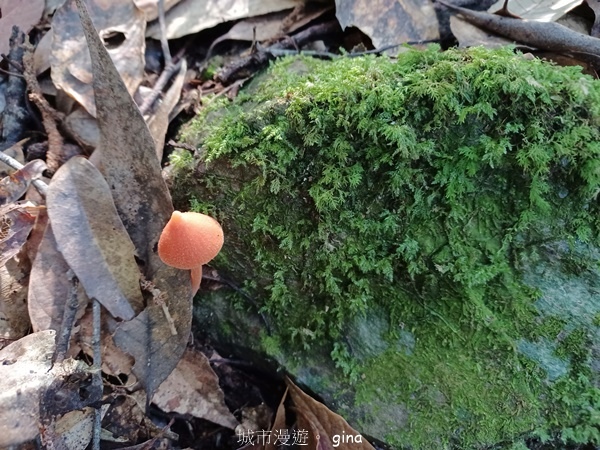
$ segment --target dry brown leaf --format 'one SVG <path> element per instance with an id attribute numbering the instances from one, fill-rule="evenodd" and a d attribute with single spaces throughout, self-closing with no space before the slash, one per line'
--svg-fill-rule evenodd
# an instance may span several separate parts
<path id="1" fill-rule="evenodd" d="M 100 143 L 92 158 L 103 173 L 111 189 L 116 208 L 135 246 L 146 279 L 152 281 L 166 296 L 165 301 L 175 325 L 177 335 L 172 334 L 170 324 L 166 319 L 161 305 L 152 303 L 132 321 L 121 323 L 114 332 L 114 342 L 123 350 L 135 358 L 134 372 L 145 388 L 149 399 L 174 368 L 184 352 L 191 329 L 192 312 L 191 293 L 191 284 L 188 272 L 165 266 L 154 251 L 163 228 L 171 216 L 173 208 L 169 192 L 161 174 L 160 163 L 156 155 L 154 141 L 143 118 L 128 92 L 97 33 L 94 29 L 84 4 L 80 0 L 76 0 L 90 51 L 94 76 L 94 91 L 104 93 L 96 98 L 97 115 L 100 132 Z"/>
<path id="2" fill-rule="evenodd" d="M 495 48 L 513 44 L 513 41 L 497 35 L 488 32 L 454 15 L 450 17 L 450 27 L 453 34 L 457 40 L 460 48 L 466 48 L 476 46 L 484 46 L 488 48 Z"/>
<path id="3" fill-rule="evenodd" d="M 91 11 L 94 23 L 107 46 L 108 51 L 131 94 L 135 93 L 143 78 L 144 72 L 145 28 L 146 24 L 144 13 L 134 6 L 131 0 L 112 0 L 108 3 L 101 0 L 86 0 L 88 7 Z M 66 92 L 85 108 L 92 116 L 96 116 L 92 84 L 92 73 L 90 59 L 77 11 L 72 0 L 68 0 L 57 10 L 53 18 L 51 32 L 53 36 L 51 61 L 51 76 L 56 86 Z"/>
<path id="4" fill-rule="evenodd" d="M 45 0 L 28 0 L 25 8 L 22 0 L 0 0 L 0 10 L 2 14 L 0 16 L 0 53 L 8 54 L 10 49 L 9 44 L 9 39 L 11 35 L 13 26 L 18 26 L 23 33 L 28 33 L 30 29 L 38 23 L 42 16 L 45 4 Z"/>
<path id="5" fill-rule="evenodd" d="M 517 16 L 523 19 L 544 22 L 553 22 L 582 3 L 582 0 L 563 0 L 559 1 L 555 0 L 508 0 L 508 11 L 512 14 Z M 490 12 L 496 12 L 502 8 L 505 0 L 499 0 L 487 10 Z"/>
<path id="6" fill-rule="evenodd" d="M 103 439 L 113 442 L 139 442 L 141 433 L 143 438 L 145 419 L 144 407 L 145 403 L 144 391 L 138 391 L 124 396 L 115 398 L 111 403 L 111 407 L 107 412 L 103 428 L 110 435 Z"/>
<path id="7" fill-rule="evenodd" d="M 30 139 L 23 139 L 3 151 L 2 152 L 15 159 L 22 164 L 24 164 L 24 160 L 23 145 Z M 0 176 L 5 176 L 15 171 L 13 168 L 7 165 L 0 161 Z"/>
<path id="8" fill-rule="evenodd" d="M 22 259 L 12 258 L 5 265 L 0 267 L 0 338 L 15 340 L 25 336 L 29 330 L 30 324 L 27 312 L 27 287 L 29 279 L 29 264 L 24 262 Z M 24 251 L 19 254 L 24 256 Z"/>
<path id="9" fill-rule="evenodd" d="M 162 160 L 164 147 L 165 137 L 170 121 L 170 114 L 177 104 L 181 95 L 187 69 L 187 64 L 184 58 L 181 64 L 179 71 L 175 76 L 170 87 L 161 100 L 159 105 L 147 121 L 149 129 L 155 142 L 155 147 L 158 160 Z"/>
<path id="10" fill-rule="evenodd" d="M 9 260 L 17 254 L 25 243 L 29 234 L 35 223 L 35 217 L 30 210 L 34 206 L 28 202 L 23 204 L 15 204 L 0 206 L 0 266 L 3 266 Z"/>
<path id="11" fill-rule="evenodd" d="M 158 0 L 133 0 L 137 7 L 144 12 L 146 16 L 146 20 L 149 22 L 154 20 L 158 18 Z M 182 0 L 165 0 L 164 3 L 165 12 L 169 10 L 174 6 Z"/>
<path id="12" fill-rule="evenodd" d="M 195 349 L 187 349 L 176 368 L 160 386 L 151 401 L 166 412 L 176 412 L 182 414 L 187 414 L 233 429 L 237 426 L 238 422 L 225 404 L 224 395 L 219 385 L 218 377 L 212 369 L 208 360 L 205 355 Z"/>
<path id="13" fill-rule="evenodd" d="M 65 303 L 70 294 L 71 285 L 66 274 L 69 267 L 63 256 L 58 250 L 51 226 L 48 223 L 31 268 L 28 298 L 27 305 L 32 326 L 34 331 L 50 330 L 59 331 L 62 325 Z M 82 315 L 88 300 L 80 283 L 78 291 L 78 318 Z"/>
<path id="14" fill-rule="evenodd" d="M 59 250 L 84 287 L 89 298 L 97 299 L 114 317 L 129 320 L 142 310 L 144 303 L 139 284 L 139 270 L 134 258 L 135 249 L 118 215 L 110 193 L 110 188 L 98 170 L 84 157 L 73 157 L 58 170 L 51 181 L 47 195 L 47 207 L 52 228 Z"/>
<path id="15" fill-rule="evenodd" d="M 39 432 L 41 398 L 49 387 L 55 382 L 73 374 L 84 372 L 86 367 L 84 363 L 68 359 L 59 364 L 52 365 L 52 356 L 55 349 L 55 332 L 50 330 L 31 334 L 11 344 L 0 351 L 0 411 L 0 447 L 16 445 L 35 439 Z"/>
<path id="16" fill-rule="evenodd" d="M 406 0 L 402 1 L 392 0 L 336 0 L 336 15 L 343 29 L 354 25 L 371 38 L 373 45 L 377 48 L 413 41 L 439 39 L 438 22 L 432 4 L 429 0 Z"/>
<path id="17" fill-rule="evenodd" d="M 230 2 L 222 3 L 209 0 L 183 0 L 166 13 L 166 39 L 174 39 L 213 27 L 220 23 L 291 9 L 298 5 L 303 3 L 303 0 L 234 0 Z M 160 39 L 160 30 L 158 24 L 154 23 L 148 27 L 147 36 L 156 39 Z"/>
<path id="18" fill-rule="evenodd" d="M 374 447 L 345 421 L 342 417 L 328 409 L 326 406 L 306 394 L 290 380 L 286 379 L 290 396 L 295 406 L 297 417 L 298 429 L 308 431 L 308 439 L 309 443 L 308 448 L 317 448 L 325 450 L 332 450 L 335 448 L 369 450 L 374 450 Z"/>
<path id="19" fill-rule="evenodd" d="M 116 346 L 109 330 L 111 327 L 108 319 L 102 323 L 101 334 L 102 366 L 102 372 L 121 379 L 123 375 L 127 376 L 127 386 L 134 386 L 137 380 L 131 372 L 134 362 L 133 358 L 125 353 Z M 80 352 L 83 352 L 93 358 L 92 336 L 93 336 L 92 308 L 88 307 L 76 326 L 77 332 L 72 337 L 72 345 L 68 353 L 74 357 Z"/>
<path id="20" fill-rule="evenodd" d="M 53 426 L 51 441 L 53 446 L 70 450 L 85 450 L 92 438 L 94 414 L 95 410 L 91 407 L 87 407 L 82 410 L 71 411 L 58 418 L 54 427 Z"/>
<path id="21" fill-rule="evenodd" d="M 86 146 L 93 149 L 97 148 L 99 141 L 99 128 L 96 119 L 92 116 L 82 107 L 76 106 L 72 112 L 66 117 L 63 123 L 65 130 L 79 142 Z"/>
<path id="22" fill-rule="evenodd" d="M 272 425 L 271 430 L 271 434 L 275 433 L 279 433 L 283 430 L 288 428 L 286 425 L 286 414 L 285 401 L 289 391 L 289 387 L 284 393 L 277 409 L 275 418 Z M 265 450 L 276 450 L 276 439 L 268 441 L 265 445 Z"/>
<path id="23" fill-rule="evenodd" d="M 43 172 L 47 169 L 45 162 L 39 159 L 37 159 L 27 163 L 25 166 L 18 170 L 14 171 L 9 175 L 0 180 L 0 205 L 4 205 L 15 202 L 24 195 L 32 181 L 41 177 Z"/>

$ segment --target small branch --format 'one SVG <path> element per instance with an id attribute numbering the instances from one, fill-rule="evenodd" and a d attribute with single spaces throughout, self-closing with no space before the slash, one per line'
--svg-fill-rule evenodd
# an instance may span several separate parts
<path id="1" fill-rule="evenodd" d="M 57 127 L 56 121 L 62 121 L 64 116 L 52 108 L 44 97 L 35 74 L 34 61 L 34 48 L 27 40 L 24 45 L 25 53 L 23 57 L 24 70 L 24 74 L 30 94 L 30 99 L 38 108 L 42 116 L 42 121 L 48 137 L 48 151 L 46 157 L 46 161 L 49 171 L 53 173 L 57 170 L 63 161 L 64 157 L 63 146 L 63 139 Z"/>
<path id="2" fill-rule="evenodd" d="M 18 161 L 3 152 L 0 151 L 0 161 L 12 168 L 16 170 L 21 170 L 24 166 Z M 33 180 L 32 183 L 34 186 L 43 197 L 45 197 L 47 192 L 48 186 L 47 184 L 40 180 Z"/>

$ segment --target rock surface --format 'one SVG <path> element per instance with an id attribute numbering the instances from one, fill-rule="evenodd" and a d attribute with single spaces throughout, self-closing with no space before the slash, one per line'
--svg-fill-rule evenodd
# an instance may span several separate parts
<path id="1" fill-rule="evenodd" d="M 317 394 L 359 430 L 396 448 L 521 448 L 526 438 L 600 444 L 600 335 L 599 208 L 600 152 L 600 84 L 572 68 L 559 68 L 515 55 L 509 50 L 439 51 L 432 47 L 426 51 L 408 50 L 396 62 L 381 58 L 341 58 L 333 62 L 293 59 L 281 61 L 231 105 L 215 103 L 183 131 L 181 139 L 202 149 L 196 157 L 175 156 L 174 196 L 179 203 L 216 216 L 224 226 L 227 243 L 213 266 L 239 288 L 201 293 L 195 312 L 197 325 L 221 348 L 265 364 L 274 363 Z"/>

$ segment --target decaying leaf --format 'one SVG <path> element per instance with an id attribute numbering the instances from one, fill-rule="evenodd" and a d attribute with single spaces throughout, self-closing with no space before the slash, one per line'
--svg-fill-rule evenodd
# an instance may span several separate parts
<path id="1" fill-rule="evenodd" d="M 49 330 L 59 331 L 62 323 L 65 304 L 70 295 L 71 285 L 66 274 L 70 267 L 58 249 L 50 223 L 46 228 L 31 268 L 27 306 L 28 306 L 30 320 L 34 331 Z M 78 289 L 78 297 L 79 309 L 78 316 L 82 315 L 88 300 L 81 283 Z"/>
<path id="2" fill-rule="evenodd" d="M 130 93 L 134 94 L 143 79 L 146 20 L 144 14 L 129 0 L 113 0 L 109 3 L 99 0 L 87 0 L 87 5 L 110 54 Z M 80 21 L 73 0 L 68 0 L 56 12 L 52 21 L 52 31 L 53 37 L 51 59 L 51 76 L 55 85 L 66 92 L 85 108 L 93 116 L 97 115 L 92 86 L 92 73 L 89 53 L 87 50 Z"/>
<path id="3" fill-rule="evenodd" d="M 23 33 L 28 33 L 31 28 L 38 23 L 44 10 L 45 0 L 28 0 L 25 8 L 22 0 L 0 0 L 0 10 L 2 13 L 0 16 L 0 53 L 8 54 L 9 50 L 9 39 L 11 35 L 13 26 L 17 26 Z"/>
<path id="4" fill-rule="evenodd" d="M 52 384 L 75 373 L 85 373 L 87 367 L 84 363 L 69 359 L 59 364 L 52 365 L 52 357 L 55 347 L 55 332 L 50 330 L 31 334 L 11 344 L 0 351 L 0 419 L 0 447 L 18 445 L 36 438 L 39 434 L 40 416 L 40 405 L 43 397 Z"/>
<path id="5" fill-rule="evenodd" d="M 450 27 L 453 34 L 459 43 L 459 47 L 466 48 L 480 45 L 489 48 L 502 47 L 513 43 L 513 41 L 486 31 L 464 20 L 457 16 L 450 16 Z"/>
<path id="6" fill-rule="evenodd" d="M 100 132 L 99 147 L 91 157 L 103 173 L 111 189 L 116 208 L 134 244 L 146 278 L 154 283 L 158 289 L 166 294 L 166 302 L 178 334 L 172 334 L 170 325 L 166 319 L 161 305 L 151 303 L 133 320 L 121 323 L 114 332 L 114 342 L 123 350 L 135 358 L 134 372 L 145 388 L 149 399 L 175 367 L 184 351 L 191 328 L 192 310 L 189 273 L 165 266 L 154 251 L 162 230 L 173 210 L 170 194 L 162 177 L 160 163 L 156 155 L 154 141 L 143 118 L 128 92 L 97 33 L 81 0 L 76 1 L 90 51 L 94 76 L 93 84 L 95 92 L 103 92 L 96 99 L 97 115 Z"/>
<path id="7" fill-rule="evenodd" d="M 582 0 L 563 0 L 559 1 L 555 0 L 509 0 L 507 6 L 510 13 L 523 19 L 545 22 L 551 22 L 556 20 L 582 3 Z M 499 0 L 487 10 L 490 12 L 495 12 L 502 8 L 505 0 Z"/>
<path id="8" fill-rule="evenodd" d="M 375 47 L 380 48 L 389 45 L 396 45 L 412 41 L 439 39 L 438 24 L 432 4 L 427 0 L 408 0 L 399 2 L 395 0 L 336 0 L 336 15 L 342 28 L 355 26 L 370 37 Z"/>
<path id="9" fill-rule="evenodd" d="M 27 163 L 25 166 L 0 180 L 0 205 L 4 205 L 15 202 L 24 195 L 32 181 L 41 177 L 43 172 L 47 167 L 43 160 L 36 159 Z"/>
<path id="10" fill-rule="evenodd" d="M 16 258 L 12 258 L 4 265 L 0 267 L 0 338 L 15 340 L 25 336 L 29 330 L 30 326 L 29 318 L 27 312 L 27 287 L 29 279 L 29 264 Z"/>
<path id="11" fill-rule="evenodd" d="M 171 85 L 158 106 L 148 120 L 148 127 L 154 139 L 157 158 L 160 161 L 163 155 L 164 144 L 165 138 L 170 121 L 170 114 L 177 104 L 181 95 L 182 90 L 187 69 L 187 63 L 183 59 L 179 71 L 175 76 Z"/>
<path id="12" fill-rule="evenodd" d="M 210 421 L 228 428 L 233 429 L 239 424 L 224 402 L 224 395 L 219 385 L 218 377 L 211 368 L 208 360 L 204 354 L 193 349 L 188 349 L 174 370 L 160 386 L 154 395 L 152 402 L 167 412 L 177 412 L 181 414 L 187 414 Z"/>
<path id="13" fill-rule="evenodd" d="M 139 270 L 134 258 L 135 249 L 120 220 L 110 194 L 110 188 L 98 170 L 84 157 L 73 157 L 58 170 L 51 181 L 47 195 L 47 204 L 49 217 L 59 250 L 84 287 L 88 296 L 99 301 L 114 317 L 129 320 L 143 308 L 143 299 L 139 285 Z"/>
<path id="14" fill-rule="evenodd" d="M 87 407 L 82 410 L 69 411 L 61 417 L 57 419 L 50 430 L 45 430 L 46 435 L 46 439 L 50 441 L 55 448 L 59 448 L 63 447 L 69 450 L 85 450 L 92 438 L 94 413 L 94 408 Z M 109 405 L 102 405 L 104 407 Z"/>
<path id="15" fill-rule="evenodd" d="M 29 139 L 24 139 L 2 151 L 7 155 L 18 161 L 19 163 L 24 164 L 24 157 L 23 146 Z M 0 176 L 4 177 L 15 170 L 2 162 L 0 162 Z"/>
<path id="16" fill-rule="evenodd" d="M 35 208 L 30 202 L 20 204 L 13 204 L 0 206 L 0 266 L 6 264 L 6 262 L 17 254 L 25 243 L 29 234 L 35 223 L 35 216 L 33 212 Z"/>
<path id="17" fill-rule="evenodd" d="M 327 407 L 306 394 L 292 382 L 287 378 L 286 383 L 288 386 L 290 396 L 295 406 L 295 410 L 297 415 L 298 429 L 308 431 L 309 448 L 318 448 L 326 450 L 331 450 L 334 448 L 348 448 L 366 450 L 374 450 L 374 447 L 345 421 L 342 417 L 328 409 Z"/>
<path id="18" fill-rule="evenodd" d="M 304 2 L 300 0 L 234 0 L 230 2 L 222 3 L 209 0 L 183 0 L 166 13 L 166 38 L 174 39 L 213 27 L 217 24 L 244 18 L 261 15 L 293 8 Z M 158 24 L 153 24 L 148 27 L 147 36 L 156 39 L 160 39 L 160 30 Z"/>

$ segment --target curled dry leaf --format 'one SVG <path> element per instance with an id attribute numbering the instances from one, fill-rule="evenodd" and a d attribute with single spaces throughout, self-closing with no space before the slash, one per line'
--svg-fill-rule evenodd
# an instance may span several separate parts
<path id="1" fill-rule="evenodd" d="M 213 27 L 220 23 L 291 9 L 304 2 L 300 0 L 236 0 L 225 3 L 221 3 L 210 0 L 184 0 L 169 10 L 166 15 L 166 39 L 174 39 Z M 147 36 L 156 39 L 160 39 L 160 29 L 157 23 L 148 26 Z"/>
<path id="2" fill-rule="evenodd" d="M 35 439 L 39 433 L 40 413 L 40 405 L 45 392 L 55 383 L 73 374 L 84 373 L 87 366 L 83 363 L 69 359 L 59 364 L 52 365 L 52 357 L 55 347 L 55 332 L 50 330 L 31 334 L 11 344 L 0 351 L 0 411 L 0 447 L 4 448 L 9 446 L 16 445 Z"/>
<path id="3" fill-rule="evenodd" d="M 173 370 L 184 351 L 191 328 L 192 309 L 189 273 L 166 266 L 160 260 L 154 251 L 163 227 L 170 218 L 173 208 L 169 192 L 161 175 L 160 163 L 156 155 L 154 141 L 143 118 L 128 92 L 93 25 L 82 0 L 76 0 L 90 51 L 94 76 L 94 91 L 104 93 L 96 98 L 97 115 L 100 132 L 99 148 L 91 156 L 104 175 L 110 187 L 116 208 L 135 246 L 136 253 L 142 264 L 145 277 L 167 296 L 165 301 L 178 334 L 172 334 L 170 325 L 166 319 L 161 305 L 152 303 L 132 321 L 121 323 L 114 332 L 114 342 L 123 350 L 135 358 L 134 373 L 146 389 L 149 398 Z"/>
<path id="4" fill-rule="evenodd" d="M 28 33 L 31 28 L 38 23 L 43 13 L 45 4 L 45 0 L 28 0 L 25 8 L 22 0 L 0 0 L 0 10 L 2 13 L 0 16 L 0 53 L 8 54 L 9 50 L 9 39 L 11 35 L 13 26 L 17 26 L 23 33 Z"/>
<path id="5" fill-rule="evenodd" d="M 136 7 L 131 0 L 113 0 L 108 4 L 99 0 L 86 0 L 95 24 L 101 34 L 110 54 L 130 93 L 134 94 L 143 79 L 146 19 L 143 12 Z M 53 37 L 51 59 L 50 57 L 52 79 L 56 86 L 66 92 L 85 108 L 94 117 L 96 113 L 92 84 L 92 72 L 90 58 L 75 5 L 72 0 L 67 0 L 56 12 L 52 21 L 52 29 Z"/>
<path id="6" fill-rule="evenodd" d="M 134 258 L 135 249 L 118 215 L 110 193 L 110 188 L 100 173 L 89 161 L 82 157 L 73 157 L 57 171 L 50 184 L 47 196 L 48 213 L 59 250 L 84 287 L 88 297 L 98 300 L 114 317 L 129 320 L 143 309 L 143 299 L 139 285 L 139 270 Z"/>
<path id="7" fill-rule="evenodd" d="M 41 177 L 43 172 L 47 168 L 44 161 L 37 159 L 27 163 L 25 166 L 0 180 L 0 205 L 4 205 L 15 202 L 24 195 L 32 181 Z"/>
<path id="8" fill-rule="evenodd" d="M 176 412 L 182 414 L 188 414 L 233 429 L 239 424 L 224 402 L 224 395 L 220 387 L 218 378 L 212 369 L 208 360 L 204 354 L 193 349 L 188 349 L 173 371 L 160 386 L 154 395 L 152 402 L 167 412 Z"/>
<path id="9" fill-rule="evenodd" d="M 374 46 L 378 48 L 390 45 L 395 45 L 413 41 L 439 39 L 438 22 L 432 5 L 429 1 L 415 0 L 408 0 L 400 2 L 393 0 L 336 0 L 336 15 L 343 29 L 354 25 L 371 38 Z"/>
<path id="10" fill-rule="evenodd" d="M 20 204 L 15 204 L 0 206 L 0 267 L 7 263 L 6 262 L 17 254 L 25 243 L 29 234 L 35 223 L 35 208 L 30 202 Z"/>
<path id="11" fill-rule="evenodd" d="M 331 450 L 343 444 L 340 448 L 349 448 L 363 450 L 374 450 L 373 446 L 346 422 L 344 418 L 333 412 L 324 405 L 306 394 L 287 378 L 286 383 L 288 386 L 290 396 L 295 406 L 299 430 L 304 430 L 308 432 L 309 448 L 319 448 L 327 450 Z"/>

